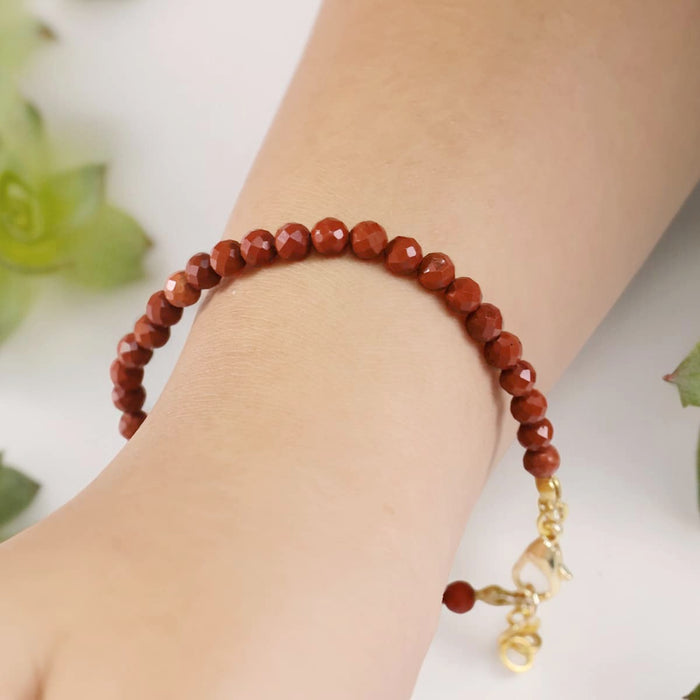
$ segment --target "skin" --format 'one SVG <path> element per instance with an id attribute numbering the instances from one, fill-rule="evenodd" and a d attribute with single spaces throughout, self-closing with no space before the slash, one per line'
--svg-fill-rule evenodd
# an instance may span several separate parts
<path id="1" fill-rule="evenodd" d="M 313 258 L 225 284 L 204 302 L 174 373 L 146 424 L 91 486 L 46 520 L 0 547 L 0 700 L 102 698 L 408 698 L 437 623 L 441 596 L 464 525 L 493 464 L 515 435 L 505 398 L 464 332 L 434 297 L 368 263 Z M 249 229 L 336 215 L 351 225 L 367 217 L 381 222 L 392 235 L 415 235 L 428 250 L 449 252 L 459 272 L 481 281 L 486 298 L 501 306 L 507 327 L 520 335 L 544 391 L 551 387 L 632 277 L 700 175 L 700 46 L 696 40 L 700 3 L 685 1 L 527 1 L 327 0 L 299 68 L 235 207 L 226 233 L 238 239 Z"/>

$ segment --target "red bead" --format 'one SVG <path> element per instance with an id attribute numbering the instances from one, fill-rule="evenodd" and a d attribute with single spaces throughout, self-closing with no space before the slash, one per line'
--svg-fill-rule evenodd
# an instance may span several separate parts
<path id="1" fill-rule="evenodd" d="M 499 369 L 503 370 L 513 366 L 517 363 L 521 356 L 522 352 L 522 346 L 521 342 L 517 336 L 504 330 L 498 337 L 493 340 L 488 342 L 484 347 L 484 355 L 488 364 Z"/>
<path id="2" fill-rule="evenodd" d="M 473 279 L 466 277 L 458 277 L 448 287 L 445 292 L 445 298 L 448 308 L 455 313 L 466 315 L 471 313 L 478 309 L 482 300 L 482 295 L 480 287 Z"/>
<path id="3" fill-rule="evenodd" d="M 348 244 L 350 235 L 348 229 L 342 221 L 332 217 L 327 217 L 316 223 L 311 232 L 311 237 L 314 248 L 320 253 L 324 255 L 336 255 L 342 253 Z"/>
<path id="4" fill-rule="evenodd" d="M 211 264 L 213 269 L 219 276 L 224 277 L 230 276 L 244 268 L 246 263 L 241 253 L 241 246 L 237 241 L 231 240 L 222 240 L 213 247 L 211 254 Z"/>
<path id="5" fill-rule="evenodd" d="M 122 364 L 119 359 L 115 359 L 110 366 L 110 377 L 114 385 L 120 386 L 125 389 L 133 389 L 141 385 L 144 375 L 144 370 L 142 367 L 134 368 L 129 368 Z"/>
<path id="6" fill-rule="evenodd" d="M 399 236 L 391 240 L 388 244 L 385 251 L 385 264 L 388 270 L 395 274 L 404 275 L 410 275 L 416 273 L 423 257 L 421 247 L 415 239 L 409 237 Z"/>
<path id="7" fill-rule="evenodd" d="M 215 287 L 221 280 L 221 276 L 212 268 L 210 255 L 206 253 L 197 253 L 190 258 L 185 268 L 186 281 L 193 287 L 200 290 L 209 289 Z"/>
<path id="8" fill-rule="evenodd" d="M 311 235 L 308 229 L 304 225 L 297 223 L 288 223 L 279 228 L 275 235 L 275 247 L 280 258 L 291 261 L 301 260 L 307 257 L 311 248 Z"/>
<path id="9" fill-rule="evenodd" d="M 137 320 L 134 327 L 134 333 L 137 343 L 142 347 L 149 349 L 159 348 L 165 345 L 170 337 L 170 328 L 161 326 L 152 323 L 148 317 L 144 315 Z"/>
<path id="10" fill-rule="evenodd" d="M 171 326 L 179 322 L 183 314 L 183 309 L 172 305 L 166 298 L 164 292 L 161 290 L 156 292 L 150 297 L 146 307 L 146 315 L 153 324 L 160 326 Z"/>
<path id="11" fill-rule="evenodd" d="M 359 259 L 373 259 L 382 255 L 388 243 L 388 238 L 385 229 L 379 224 L 373 221 L 363 221 L 354 226 L 351 232 L 351 246 L 354 253 Z"/>
<path id="12" fill-rule="evenodd" d="M 251 266 L 257 267 L 270 264 L 274 259 L 276 255 L 275 243 L 274 238 L 269 231 L 261 229 L 257 229 L 250 232 L 242 239 L 240 247 L 241 254 L 246 263 Z"/>
<path id="13" fill-rule="evenodd" d="M 418 269 L 418 280 L 421 285 L 427 289 L 432 290 L 438 290 L 443 289 L 450 285 L 454 280 L 455 276 L 455 268 L 453 263 L 447 255 L 438 252 L 427 254 L 422 260 Z"/>
<path id="14" fill-rule="evenodd" d="M 536 478 L 548 478 L 554 475 L 560 466 L 560 456 L 557 450 L 552 444 L 540 450 L 535 451 L 529 450 L 525 453 L 523 460 L 525 468 L 528 472 Z"/>
<path id="15" fill-rule="evenodd" d="M 120 340 L 117 347 L 117 355 L 122 364 L 128 368 L 135 368 L 142 367 L 148 363 L 153 355 L 153 351 L 143 347 L 138 344 L 133 333 L 129 333 Z"/>
<path id="16" fill-rule="evenodd" d="M 443 602 L 450 611 L 457 613 L 462 614 L 471 610 L 475 604 L 476 598 L 476 594 L 474 589 L 468 582 L 462 581 L 454 581 L 447 586 L 443 594 Z"/>
<path id="17" fill-rule="evenodd" d="M 112 399 L 115 406 L 120 410 L 131 413 L 138 412 L 143 407 L 146 397 L 146 391 L 141 384 L 138 388 L 128 390 L 116 385 L 112 392 Z"/>
<path id="18" fill-rule="evenodd" d="M 187 281 L 186 275 L 184 271 L 178 271 L 169 277 L 164 286 L 164 293 L 168 302 L 174 306 L 181 307 L 186 307 L 194 304 L 200 299 L 201 291 L 190 285 Z"/>
<path id="19" fill-rule="evenodd" d="M 522 396 L 529 393 L 534 386 L 536 379 L 536 373 L 534 367 L 527 361 L 521 360 L 512 367 L 502 372 L 500 376 L 500 384 L 505 391 L 514 396 Z"/>
<path id="20" fill-rule="evenodd" d="M 511 412 L 513 416 L 518 422 L 526 424 L 535 423 L 541 420 L 545 417 L 548 405 L 546 397 L 538 390 L 534 389 L 529 394 L 519 397 L 515 397 L 511 402 Z"/>
<path id="21" fill-rule="evenodd" d="M 485 303 L 467 317 L 466 322 L 466 327 L 469 334 L 475 341 L 484 343 L 495 339 L 500 335 L 503 321 L 501 312 L 497 307 L 489 303 Z"/>
<path id="22" fill-rule="evenodd" d="M 119 424 L 119 430 L 123 437 L 128 440 L 131 439 L 148 415 L 142 411 L 138 411 L 133 413 L 124 413 L 121 417 Z"/>
<path id="23" fill-rule="evenodd" d="M 529 424 L 522 424 L 519 429 L 517 435 L 518 440 L 522 446 L 529 450 L 540 450 L 549 445 L 553 437 L 553 427 L 551 422 L 546 418 L 537 422 Z"/>

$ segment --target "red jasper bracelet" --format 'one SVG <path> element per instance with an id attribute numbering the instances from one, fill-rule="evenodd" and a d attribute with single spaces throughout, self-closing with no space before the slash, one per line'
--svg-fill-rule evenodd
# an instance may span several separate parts
<path id="1" fill-rule="evenodd" d="M 441 296 L 449 310 L 463 321 L 471 338 L 480 344 L 486 362 L 500 372 L 500 385 L 511 397 L 511 414 L 520 423 L 517 439 L 525 449 L 524 468 L 534 476 L 539 497 L 538 538 L 530 544 L 513 568 L 514 591 L 491 585 L 477 591 L 466 581 L 456 581 L 447 586 L 443 596 L 443 603 L 453 612 L 466 613 L 478 599 L 494 605 L 514 606 L 507 618 L 510 627 L 499 637 L 500 657 L 510 670 L 523 671 L 531 667 L 540 645 L 538 606 L 557 592 L 562 581 L 572 577 L 563 564 L 559 542 L 568 509 L 561 499 L 561 485 L 554 475 L 560 464 L 559 453 L 552 444 L 553 426 L 546 417 L 547 399 L 534 387 L 536 374 L 531 364 L 521 359 L 522 345 L 517 336 L 502 329 L 503 321 L 500 310 L 492 304 L 483 303 L 480 286 L 470 277 L 455 277 L 454 263 L 443 253 L 423 253 L 419 244 L 414 238 L 399 236 L 389 241 L 385 229 L 374 221 L 363 221 L 350 230 L 338 219 L 330 217 L 320 221 L 310 230 L 298 223 L 286 223 L 274 235 L 260 228 L 249 232 L 241 241 L 221 240 L 209 253 L 198 253 L 191 257 L 184 269 L 170 276 L 162 290 L 154 293 L 148 301 L 145 314 L 136 321 L 133 331 L 120 339 L 110 373 L 114 386 L 112 397 L 115 406 L 123 412 L 119 425 L 120 432 L 127 440 L 132 437 L 147 417 L 143 409 L 146 393 L 142 383 L 145 365 L 150 361 L 154 350 L 166 344 L 170 336 L 170 328 L 182 318 L 183 308 L 197 303 L 203 290 L 214 288 L 225 278 L 230 278 L 246 268 L 268 266 L 277 258 L 288 261 L 301 261 L 314 250 L 322 256 L 338 256 L 350 248 L 356 257 L 365 260 L 381 259 L 388 270 L 397 275 L 415 277 L 422 287 Z M 547 586 L 543 589 L 523 580 L 523 570 L 532 565 L 544 576 Z"/>

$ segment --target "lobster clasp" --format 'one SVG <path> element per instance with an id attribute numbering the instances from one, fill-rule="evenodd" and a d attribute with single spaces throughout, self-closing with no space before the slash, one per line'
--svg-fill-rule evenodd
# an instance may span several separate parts
<path id="1" fill-rule="evenodd" d="M 564 564 L 560 545 L 544 537 L 539 537 L 530 544 L 516 562 L 513 568 L 513 579 L 519 590 L 531 586 L 540 600 L 547 600 L 558 592 L 562 581 L 572 579 L 572 574 Z M 535 586 L 531 583 L 522 580 L 523 572 L 527 565 L 532 565 L 542 574 L 548 587 L 541 590 L 542 586 Z"/>

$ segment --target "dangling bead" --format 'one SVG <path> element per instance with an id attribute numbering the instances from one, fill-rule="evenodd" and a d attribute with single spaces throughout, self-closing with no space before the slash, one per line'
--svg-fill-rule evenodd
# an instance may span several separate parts
<path id="1" fill-rule="evenodd" d="M 476 594 L 474 589 L 467 581 L 454 581 L 447 586 L 443 594 L 443 602 L 447 608 L 456 613 L 462 614 L 471 610 L 475 604 L 476 598 Z"/>

